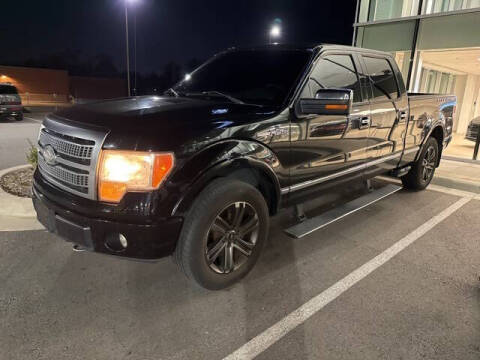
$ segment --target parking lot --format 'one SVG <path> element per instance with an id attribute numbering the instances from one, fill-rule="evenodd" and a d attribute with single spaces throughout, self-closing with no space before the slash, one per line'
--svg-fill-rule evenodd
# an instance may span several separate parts
<path id="1" fill-rule="evenodd" d="M 34 113 L 26 113 L 24 119 L 19 122 L 13 119 L 4 119 L 0 120 L 0 170 L 14 166 L 26 164 L 26 154 L 30 146 L 29 141 L 35 145 L 41 122 L 47 112 L 36 112 Z"/>
<path id="2" fill-rule="evenodd" d="M 283 228 L 292 221 L 292 214 L 286 210 L 272 219 L 269 241 L 259 262 L 251 274 L 239 284 L 225 291 L 211 292 L 194 287 L 178 270 L 170 257 L 154 264 L 133 262 L 95 254 L 72 252 L 71 245 L 43 231 L 0 232 L 0 335 L 0 359 L 220 359 L 224 358 L 299 359 L 480 359 L 480 198 L 431 185 L 430 190 L 417 193 L 403 190 L 300 240 L 294 240 L 283 234 Z"/>

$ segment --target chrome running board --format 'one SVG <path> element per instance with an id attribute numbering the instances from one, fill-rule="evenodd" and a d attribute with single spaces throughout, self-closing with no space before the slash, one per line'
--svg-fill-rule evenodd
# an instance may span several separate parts
<path id="1" fill-rule="evenodd" d="M 397 185 L 389 184 L 381 188 L 372 191 L 356 199 L 346 203 L 313 218 L 309 218 L 283 231 L 289 236 L 298 239 L 303 237 L 332 223 L 358 211 L 384 198 L 397 192 L 403 188 Z"/>

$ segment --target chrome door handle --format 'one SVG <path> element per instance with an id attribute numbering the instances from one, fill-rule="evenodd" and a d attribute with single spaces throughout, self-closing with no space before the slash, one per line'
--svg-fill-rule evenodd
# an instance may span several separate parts
<path id="1" fill-rule="evenodd" d="M 357 117 L 351 117 L 350 116 L 349 121 L 351 124 L 352 129 L 364 129 L 370 127 L 371 121 L 370 117 L 368 116 L 359 116 Z"/>
<path id="2" fill-rule="evenodd" d="M 361 117 L 360 120 L 359 129 L 364 129 L 370 127 L 371 123 L 371 121 L 370 117 Z"/>

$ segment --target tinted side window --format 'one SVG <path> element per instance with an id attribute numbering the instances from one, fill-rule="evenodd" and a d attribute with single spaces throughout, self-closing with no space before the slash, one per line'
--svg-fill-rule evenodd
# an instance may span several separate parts
<path id="1" fill-rule="evenodd" d="M 385 59 L 369 57 L 363 57 L 366 66 L 368 75 L 372 86 L 374 99 L 395 99 L 399 96 L 397 82 L 392 68 L 389 62 Z"/>
<path id="2" fill-rule="evenodd" d="M 361 102 L 362 99 L 360 83 L 358 77 L 352 57 L 348 55 L 331 55 L 319 60 L 310 78 L 309 84 L 312 95 L 313 98 L 317 91 L 322 88 L 345 88 L 353 90 L 354 98 L 354 102 Z"/>

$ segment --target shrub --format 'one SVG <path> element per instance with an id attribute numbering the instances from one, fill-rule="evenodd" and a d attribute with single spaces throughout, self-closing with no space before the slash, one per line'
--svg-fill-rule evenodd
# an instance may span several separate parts
<path id="1" fill-rule="evenodd" d="M 26 157 L 27 161 L 31 164 L 34 169 L 36 169 L 38 162 L 38 151 L 37 147 L 33 145 L 31 141 L 29 139 L 27 140 L 30 146 L 30 148 L 28 152 L 26 153 Z"/>

